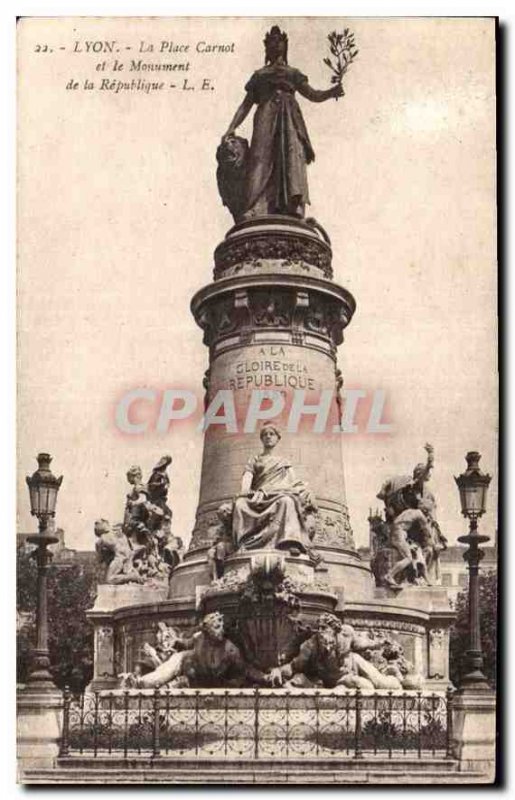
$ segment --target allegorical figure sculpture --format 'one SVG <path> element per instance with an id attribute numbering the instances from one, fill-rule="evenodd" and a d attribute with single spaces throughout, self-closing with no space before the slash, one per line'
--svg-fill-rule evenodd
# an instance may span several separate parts
<path id="1" fill-rule="evenodd" d="M 100 519 L 95 522 L 94 531 L 96 539 L 95 547 L 100 563 L 106 565 L 105 583 L 120 585 L 130 583 L 143 583 L 144 579 L 135 565 L 135 560 L 139 558 L 145 548 L 144 544 L 133 546 L 122 531 L 112 529 L 108 521 L 104 519 Z"/>
<path id="2" fill-rule="evenodd" d="M 123 523 L 120 531 L 112 530 L 105 520 L 98 521 L 95 526 L 95 532 L 97 536 L 97 548 L 101 561 L 108 564 L 105 581 L 112 584 L 135 582 L 149 584 L 167 582 L 171 571 L 176 567 L 182 558 L 184 548 L 181 539 L 172 535 L 171 530 L 172 511 L 168 504 L 168 494 L 170 482 L 167 471 L 172 461 L 171 456 L 163 456 L 153 470 L 147 483 L 143 482 L 142 471 L 139 466 L 132 466 L 126 474 L 130 489 L 126 497 Z"/>
<path id="3" fill-rule="evenodd" d="M 154 543 L 151 531 L 161 523 L 161 511 L 149 502 L 147 487 L 143 480 L 142 470 L 139 466 L 135 465 L 130 467 L 126 475 L 129 484 L 131 488 L 127 494 L 124 515 L 123 530 L 132 541 L 145 545 L 148 551 L 152 551 Z"/>
<path id="4" fill-rule="evenodd" d="M 218 181 L 222 199 L 237 219 L 274 214 L 304 216 L 305 205 L 310 202 L 309 197 L 306 166 L 314 160 L 315 156 L 300 108 L 295 97 L 296 93 L 313 102 L 322 102 L 331 98 L 341 97 L 344 93 L 340 81 L 328 90 L 316 90 L 311 87 L 306 76 L 302 72 L 288 64 L 288 36 L 274 25 L 265 38 L 265 66 L 255 72 L 245 86 L 246 94 L 227 130 L 217 154 L 219 164 Z M 249 149 L 245 139 L 235 136 L 235 131 L 244 121 L 254 106 L 253 134 Z"/>
<path id="5" fill-rule="evenodd" d="M 376 497 L 384 501 L 385 508 L 385 521 L 376 516 L 370 523 L 375 537 L 373 558 L 375 565 L 373 569 L 377 582 L 398 589 L 403 582 L 428 584 L 439 578 L 439 553 L 448 545 L 435 518 L 436 503 L 433 495 L 426 486 L 434 464 L 434 452 L 431 445 L 426 443 L 427 461 L 416 465 L 411 475 L 400 475 L 387 479 Z M 388 549 L 395 554 L 393 559 L 386 557 L 385 552 Z"/>
<path id="6" fill-rule="evenodd" d="M 143 653 L 147 660 L 151 663 L 153 667 L 158 667 L 170 658 L 176 650 L 176 643 L 179 639 L 179 635 L 173 627 L 164 622 L 158 622 L 156 633 L 156 643 L 155 647 L 147 642 L 142 646 Z"/>
<path id="7" fill-rule="evenodd" d="M 235 551 L 235 546 L 233 538 L 232 527 L 233 505 L 230 503 L 223 503 L 216 511 L 217 520 L 211 527 L 209 532 L 213 542 L 207 553 L 207 559 L 212 580 L 216 580 L 222 577 L 224 573 L 224 565 L 225 559 Z"/>
<path id="8" fill-rule="evenodd" d="M 170 481 L 167 470 L 173 461 L 171 455 L 165 455 L 159 461 L 153 469 L 147 483 L 147 491 L 149 502 L 161 510 L 164 518 L 172 520 L 172 510 L 167 504 Z"/>
<path id="9" fill-rule="evenodd" d="M 155 646 L 146 641 L 142 648 L 142 658 L 136 662 L 133 672 L 120 674 L 122 687 L 127 688 L 137 687 L 142 688 L 156 688 L 165 684 L 178 685 L 187 685 L 185 679 L 181 678 L 182 663 L 187 650 L 187 640 L 182 639 L 175 629 L 163 622 L 159 622 L 157 626 Z"/>
<path id="10" fill-rule="evenodd" d="M 165 529 L 172 518 L 172 512 L 167 503 L 167 498 L 170 482 L 167 470 L 172 461 L 171 456 L 163 456 L 153 470 L 147 483 L 143 483 L 141 467 L 137 466 L 131 467 L 127 473 L 127 478 L 132 490 L 127 494 L 124 522 L 124 530 L 128 536 L 146 545 L 149 552 L 158 549 L 163 542 Z"/>
<path id="11" fill-rule="evenodd" d="M 389 637 L 383 637 L 384 645 L 380 650 L 376 648 L 363 651 L 362 654 L 366 659 L 384 675 L 394 676 L 402 685 L 404 689 L 423 689 L 423 677 L 419 673 L 415 672 L 413 663 L 407 660 L 402 647 L 400 643 Z"/>
<path id="12" fill-rule="evenodd" d="M 158 665 L 156 669 L 145 675 L 132 674 L 121 676 L 125 686 L 135 686 L 139 688 L 155 688 L 165 685 L 202 687 L 206 688 L 224 686 L 243 686 L 254 683 L 265 684 L 266 680 L 264 674 L 245 662 L 238 647 L 226 637 L 223 614 L 214 611 L 203 618 L 200 630 L 191 637 L 177 637 L 173 643 L 173 652 L 166 661 Z"/>
<path id="13" fill-rule="evenodd" d="M 170 528 L 172 517 L 172 511 L 168 504 L 168 494 L 170 481 L 167 470 L 172 462 L 171 456 L 167 455 L 162 457 L 153 469 L 147 483 L 143 483 L 141 467 L 132 466 L 127 473 L 127 479 L 131 487 L 126 499 L 123 527 L 124 533 L 133 544 L 144 545 L 144 552 L 139 561 L 139 570 L 146 579 L 166 579 L 171 567 L 176 566 L 180 557 L 180 547 L 173 539 Z"/>
<path id="14" fill-rule="evenodd" d="M 427 482 L 422 484 L 422 491 L 419 498 L 419 509 L 424 513 L 430 528 L 430 541 L 425 553 L 428 572 L 430 579 L 435 582 L 439 582 L 441 578 L 440 571 L 440 553 L 448 547 L 447 539 L 444 535 L 436 518 L 436 514 L 437 504 L 434 496 L 427 486 Z"/>
<path id="15" fill-rule="evenodd" d="M 309 551 L 310 540 L 307 525 L 309 515 L 317 512 L 315 500 L 306 485 L 296 477 L 289 461 L 273 452 L 281 437 L 280 431 L 275 425 L 267 424 L 261 429 L 260 436 L 263 447 L 262 452 L 250 459 L 246 466 L 242 480 L 240 496 L 235 500 L 232 518 L 233 539 L 236 549 L 253 550 L 266 547 L 271 548 L 286 549 L 294 554 L 305 553 Z"/>
<path id="16" fill-rule="evenodd" d="M 359 651 L 368 651 L 378 649 L 385 645 L 386 639 L 373 639 L 363 634 L 357 634 L 352 626 L 343 624 L 334 614 L 325 613 L 320 616 L 316 632 L 301 645 L 298 654 L 289 663 L 273 669 L 271 673 L 272 683 L 280 686 L 287 682 L 290 686 L 309 687 L 322 685 L 327 688 L 342 686 L 349 688 L 372 689 L 401 689 L 402 685 L 399 679 L 393 675 L 386 675 L 382 673 L 361 655 Z"/>

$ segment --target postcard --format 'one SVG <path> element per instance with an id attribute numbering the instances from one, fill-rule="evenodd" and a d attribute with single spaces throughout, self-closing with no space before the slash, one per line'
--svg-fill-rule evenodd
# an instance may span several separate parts
<path id="1" fill-rule="evenodd" d="M 56 17 L 25 17 L 18 20 L 17 317 L 18 452 L 17 611 L 19 781 L 28 784 L 443 784 L 492 784 L 496 779 L 497 482 L 498 478 L 496 55 L 497 20 L 492 17 Z"/>

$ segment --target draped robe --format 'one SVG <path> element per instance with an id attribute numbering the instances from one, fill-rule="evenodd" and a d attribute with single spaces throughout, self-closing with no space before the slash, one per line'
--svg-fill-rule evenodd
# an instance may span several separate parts
<path id="1" fill-rule="evenodd" d="M 255 213 L 288 213 L 292 204 L 309 203 L 306 164 L 314 160 L 314 154 L 302 114 L 294 95 L 299 86 L 308 80 L 300 71 L 287 65 L 271 65 L 255 71 L 245 88 L 257 105 L 253 123 L 253 133 L 247 167 L 246 209 Z"/>
<path id="2" fill-rule="evenodd" d="M 304 553 L 309 545 L 309 539 L 304 524 L 303 504 L 307 488 L 301 481 L 297 480 L 289 462 L 280 457 L 272 455 L 257 455 L 248 462 L 245 471 L 252 473 L 251 492 L 263 492 L 263 500 L 256 500 L 251 497 L 239 497 L 235 503 L 233 513 L 233 535 L 237 548 L 254 549 L 269 547 L 286 548 L 297 547 Z"/>

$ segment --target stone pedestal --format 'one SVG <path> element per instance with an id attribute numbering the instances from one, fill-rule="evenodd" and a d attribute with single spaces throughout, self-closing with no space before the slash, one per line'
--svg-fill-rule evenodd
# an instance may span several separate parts
<path id="1" fill-rule="evenodd" d="M 157 623 L 163 621 L 185 632 L 198 622 L 201 614 L 220 609 L 242 629 L 246 624 L 240 613 L 237 574 L 248 577 L 256 559 L 265 557 L 268 551 L 239 550 L 225 560 L 224 586 L 211 593 L 212 569 L 206 555 L 220 531 L 217 509 L 239 495 L 242 475 L 249 458 L 262 450 L 258 431 L 244 432 L 246 414 L 254 389 L 274 389 L 284 398 L 284 411 L 273 417 L 283 432 L 277 451 L 290 462 L 297 476 L 310 487 L 319 507 L 311 547 L 320 562 L 310 556 L 272 550 L 269 556 L 283 559 L 285 575 L 297 583 L 302 613 L 312 624 L 323 611 L 335 612 L 359 630 L 375 629 L 395 637 L 429 689 L 446 690 L 448 683 L 448 628 L 452 617 L 445 590 L 440 587 L 405 589 L 400 593 L 375 589 L 369 565 L 361 559 L 355 547 L 347 509 L 342 448 L 343 436 L 333 430 L 340 425 L 342 409 L 342 378 L 335 355 L 356 307 L 352 295 L 332 280 L 332 252 L 327 234 L 315 223 L 283 216 L 257 218 L 233 226 L 215 252 L 214 281 L 196 293 L 191 308 L 209 350 L 209 367 L 205 374 L 206 406 L 223 390 L 229 391 L 235 403 L 235 429 L 213 424 L 205 432 L 198 508 L 188 552 L 173 572 L 168 593 L 137 586 L 102 586 L 90 617 L 95 627 L 95 672 L 92 688 L 114 688 L 119 673 L 132 671 L 145 641 L 154 642 Z M 323 393 L 329 397 L 328 417 L 324 432 L 314 432 L 314 415 L 305 416 L 295 432 L 286 430 L 292 401 L 297 390 L 302 390 L 304 405 L 319 404 Z M 269 604 L 265 603 L 262 630 L 280 639 L 273 627 Z M 258 632 L 247 632 L 255 639 Z"/>
<path id="2" fill-rule="evenodd" d="M 265 549 L 261 549 L 257 551 L 239 551 L 226 559 L 224 566 L 224 578 L 230 580 L 232 575 L 236 574 L 244 580 L 256 566 L 268 563 L 281 563 L 285 575 L 299 582 L 310 584 L 314 583 L 315 573 L 315 564 L 307 555 L 292 556 L 287 552 Z"/>
<path id="3" fill-rule="evenodd" d="M 202 615 L 216 611 L 223 613 L 229 637 L 239 646 L 247 661 L 265 672 L 280 664 L 289 662 L 296 655 L 308 629 L 316 629 L 320 614 L 335 612 L 338 599 L 326 583 L 315 580 L 314 564 L 307 555 L 293 556 L 281 551 L 264 549 L 254 552 L 240 552 L 227 559 L 224 577 L 212 583 L 202 595 L 199 606 Z"/>
<path id="4" fill-rule="evenodd" d="M 420 587 L 394 592 L 388 589 L 376 588 L 372 598 L 345 595 L 344 619 L 358 629 L 366 631 L 377 630 L 394 637 L 402 646 L 406 658 L 413 663 L 415 672 L 422 676 L 426 691 L 445 692 L 449 685 L 449 628 L 455 616 L 449 605 L 447 590 L 443 587 Z"/>
<path id="5" fill-rule="evenodd" d="M 209 368 L 206 373 L 206 404 L 221 390 L 231 390 L 235 405 L 237 430 L 228 433 L 224 426 L 210 426 L 205 433 L 199 502 L 188 554 L 171 579 L 170 597 L 196 597 L 196 586 L 210 583 L 205 553 L 213 541 L 217 508 L 239 493 L 243 471 L 250 457 L 261 450 L 259 431 L 243 433 L 243 426 L 253 389 L 270 389 L 279 392 L 285 400 L 284 411 L 273 419 L 282 428 L 281 454 L 290 461 L 298 477 L 307 483 L 316 497 L 320 511 L 312 544 L 324 559 L 331 584 L 339 591 L 351 585 L 357 593 L 370 592 L 370 570 L 360 559 L 355 548 L 346 504 L 341 435 L 332 431 L 340 423 L 340 374 L 337 369 L 336 350 L 343 340 L 343 332 L 355 310 L 353 295 L 332 281 L 332 253 L 328 237 L 318 225 L 287 216 L 258 218 L 233 226 L 215 252 L 214 282 L 199 291 L 192 300 L 192 313 L 204 333 L 204 342 L 209 348 Z M 294 434 L 285 430 L 295 390 L 304 390 L 304 404 L 318 403 L 324 390 L 332 396 L 324 433 L 313 432 L 313 416 L 305 417 Z"/>
<path id="6" fill-rule="evenodd" d="M 129 608 L 135 606 L 150 604 L 166 599 L 168 592 L 168 587 L 164 585 L 156 587 L 134 584 L 115 585 L 107 584 L 99 584 L 97 588 L 97 594 L 93 608 L 89 613 L 90 618 L 94 620 L 103 613 L 110 613 L 123 608 Z"/>
<path id="7" fill-rule="evenodd" d="M 53 690 L 41 691 L 23 687 L 17 691 L 17 754 L 20 773 L 20 780 L 23 781 L 24 771 L 30 769 L 44 769 L 54 767 L 59 751 L 59 744 L 62 728 L 63 700 L 61 692 L 57 688 Z"/>
<path id="8" fill-rule="evenodd" d="M 495 778 L 496 732 L 496 700 L 495 693 L 490 690 L 464 690 L 456 693 L 453 699 L 453 755 L 459 760 L 460 770 L 466 772 L 471 770 L 484 772 L 484 783 L 492 783 Z"/>
<path id="9" fill-rule="evenodd" d="M 88 617 L 94 627 L 94 674 L 89 690 L 115 689 L 119 684 L 118 674 L 132 670 L 135 662 L 138 658 L 139 649 L 143 643 L 154 637 L 154 625 L 148 618 L 160 613 L 159 603 L 167 599 L 168 587 L 164 585 L 159 587 L 143 586 L 136 584 L 117 585 L 99 584 L 94 607 L 88 613 Z"/>

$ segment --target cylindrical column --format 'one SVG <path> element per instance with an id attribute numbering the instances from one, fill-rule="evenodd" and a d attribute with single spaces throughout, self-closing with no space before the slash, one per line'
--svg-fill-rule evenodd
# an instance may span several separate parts
<path id="1" fill-rule="evenodd" d="M 469 561 L 469 618 L 470 640 L 470 651 L 481 651 L 480 631 L 479 608 L 479 585 L 478 580 L 479 564 L 477 544 L 473 544 L 476 551 Z"/>
<path id="2" fill-rule="evenodd" d="M 460 688 L 485 689 L 489 687 L 483 671 L 483 657 L 481 641 L 479 597 L 479 565 L 484 554 L 479 545 L 488 541 L 490 537 L 479 534 L 477 518 L 473 517 L 470 521 L 469 535 L 458 537 L 458 541 L 469 545 L 469 549 L 464 554 L 464 559 L 468 562 L 469 580 L 468 613 L 469 631 L 469 647 L 464 656 L 464 672 L 460 681 Z"/>
<path id="3" fill-rule="evenodd" d="M 52 556 L 47 549 L 48 545 L 56 542 L 57 538 L 42 531 L 39 535 L 30 536 L 27 540 L 37 546 L 35 553 L 38 568 L 37 587 L 36 634 L 36 646 L 32 653 L 32 660 L 31 671 L 26 685 L 41 690 L 55 690 L 55 685 L 50 672 L 50 663 L 48 641 L 48 606 L 47 595 L 48 567 Z"/>
<path id="4" fill-rule="evenodd" d="M 315 495 L 319 509 L 312 544 L 327 565 L 329 582 L 339 588 L 355 589 L 365 596 L 369 590 L 370 576 L 356 552 L 346 502 L 341 433 L 334 433 L 341 415 L 341 374 L 337 367 L 336 353 L 356 306 L 351 294 L 331 280 L 331 250 L 326 234 L 306 222 L 284 218 L 264 218 L 235 226 L 215 252 L 215 281 L 199 291 L 192 300 L 192 311 L 204 334 L 204 342 L 209 348 L 209 366 L 205 382 L 207 403 L 226 390 L 229 404 L 234 403 L 234 423 L 232 430 L 222 425 L 210 425 L 205 432 L 199 503 L 188 553 L 171 578 L 173 596 L 195 595 L 195 587 L 210 581 L 205 565 L 205 555 L 216 534 L 217 509 L 238 494 L 245 465 L 260 450 L 259 425 L 254 432 L 244 431 L 247 412 L 254 390 L 276 390 L 284 400 L 283 412 L 273 418 L 283 432 L 279 450 Z M 323 432 L 314 431 L 314 414 L 300 415 L 300 424 L 288 432 L 293 400 L 301 393 L 304 406 L 328 404 Z"/>

